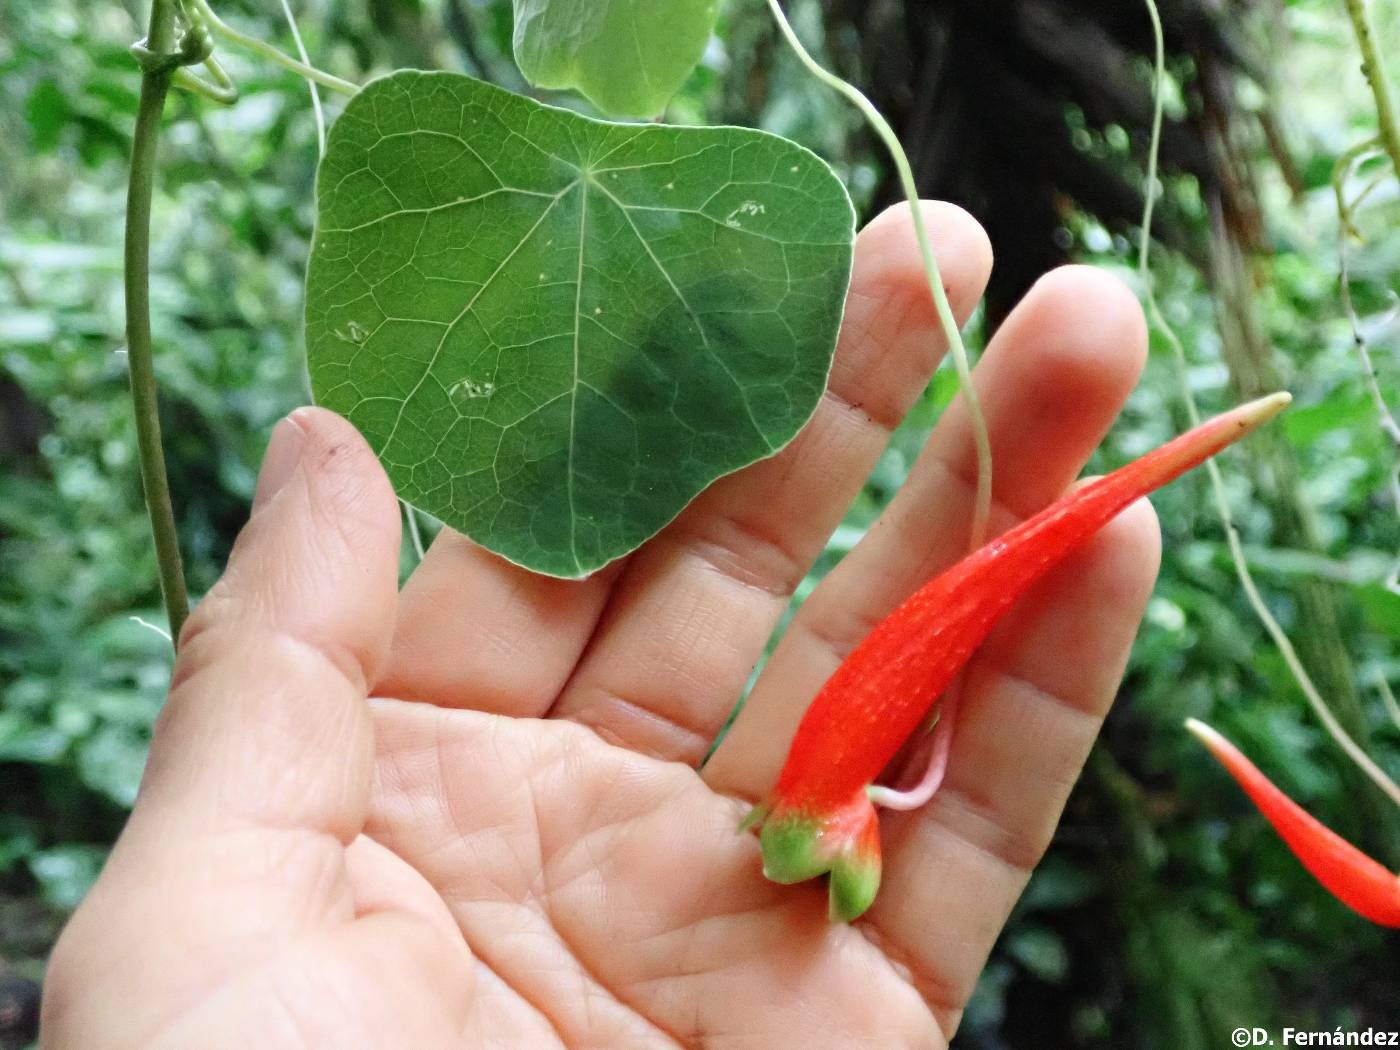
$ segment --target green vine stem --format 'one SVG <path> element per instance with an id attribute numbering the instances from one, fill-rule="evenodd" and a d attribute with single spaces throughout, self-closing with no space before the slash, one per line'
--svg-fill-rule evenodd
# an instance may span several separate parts
<path id="1" fill-rule="evenodd" d="M 317 133 L 318 154 L 323 160 L 326 148 L 326 125 L 323 106 L 317 84 L 313 81 L 307 81 Z M 301 62 L 309 67 L 311 66 L 310 58 L 289 0 L 281 0 L 281 6 Z"/>
<path id="2" fill-rule="evenodd" d="M 1399 807 L 1400 787 L 1371 759 L 1342 726 L 1303 665 L 1289 638 L 1267 607 L 1253 579 L 1231 511 L 1221 471 L 1213 459 L 1206 463 L 1214 500 L 1238 578 L 1255 613 L 1279 651 L 1305 698 L 1332 739 L 1373 782 Z M 1184 403 L 1192 426 L 1200 422 L 1200 413 L 1189 385 L 1187 359 L 1183 344 L 1162 314 L 1156 301 L 1149 262 L 1151 233 L 1164 106 L 1165 48 L 1163 29 L 1155 0 L 1144 0 L 1152 23 L 1154 42 L 1154 104 L 1138 265 L 1139 275 L 1150 321 L 1169 343 L 1173 351 Z"/>
<path id="3" fill-rule="evenodd" d="M 207 0 L 181 0 L 190 10 L 198 13 L 216 33 L 228 40 L 260 55 L 312 82 L 343 94 L 354 95 L 359 91 L 359 87 L 351 82 L 320 70 L 306 63 L 294 59 L 266 42 L 243 33 L 222 21 L 212 8 Z"/>
<path id="4" fill-rule="evenodd" d="M 1352 299 L 1348 243 L 1351 238 L 1361 239 L 1354 221 L 1355 211 L 1378 183 L 1373 179 L 1348 203 L 1346 185 L 1355 168 L 1372 154 L 1378 152 L 1379 138 L 1354 145 L 1339 157 L 1333 169 L 1332 184 L 1339 218 L 1338 254 L 1340 298 L 1350 326 L 1353 346 L 1357 353 L 1363 379 L 1377 415 L 1377 424 L 1391 443 L 1393 456 L 1397 459 L 1390 473 L 1391 501 L 1400 517 L 1400 426 L 1385 399 L 1370 350 Z M 1386 588 L 1400 594 L 1400 558 L 1397 559 L 1386 581 Z"/>
<path id="5" fill-rule="evenodd" d="M 1400 730 L 1400 702 L 1397 701 L 1388 681 L 1382 673 L 1376 673 L 1376 685 L 1385 707 L 1395 727 Z"/>
<path id="6" fill-rule="evenodd" d="M 165 61 L 144 62 L 133 144 L 126 216 L 124 275 L 128 364 L 141 472 L 171 636 L 176 640 L 190 611 L 163 451 L 154 366 L 149 297 L 150 225 L 161 118 L 175 69 Z M 153 0 L 144 53 L 158 59 L 175 53 L 175 12 L 172 0 Z"/>
<path id="7" fill-rule="evenodd" d="M 1397 174 L 1400 175 L 1400 123 L 1384 63 L 1384 57 L 1376 45 L 1375 32 L 1365 0 L 1344 0 L 1363 56 L 1362 68 L 1375 100 L 1379 127 L 1379 136 Z"/>
<path id="8" fill-rule="evenodd" d="M 768 4 L 787 43 L 813 76 L 842 95 L 860 111 L 890 153 L 911 210 L 914 227 L 940 324 L 953 357 L 973 433 L 978 465 L 975 507 L 969 545 L 974 549 L 981 546 L 986 538 L 992 498 L 992 455 L 986 419 L 972 380 L 969 356 L 950 305 L 923 216 L 917 187 L 909 160 L 895 132 L 877 108 L 858 88 L 822 67 L 800 41 L 777 0 L 768 0 Z"/>
<path id="9" fill-rule="evenodd" d="M 1345 196 L 1345 186 L 1353 171 L 1364 162 L 1381 153 L 1381 139 L 1377 136 L 1353 145 L 1339 155 L 1332 170 L 1331 181 L 1336 201 L 1343 238 L 1347 236 L 1360 240 L 1362 236 L 1354 223 L 1355 210 L 1374 187 L 1374 183 L 1369 186 L 1349 204 Z"/>
<path id="10" fill-rule="evenodd" d="M 414 507 L 406 501 L 400 500 L 401 505 L 406 524 L 411 546 L 418 564 L 422 562 L 426 555 L 426 549 L 417 513 Z"/>
<path id="11" fill-rule="evenodd" d="M 174 76 L 174 86 L 190 91 L 220 105 L 231 105 L 238 101 L 239 95 L 238 89 L 218 61 L 212 55 L 203 62 L 205 68 L 213 79 L 213 82 L 202 79 L 187 68 L 178 69 Z"/>

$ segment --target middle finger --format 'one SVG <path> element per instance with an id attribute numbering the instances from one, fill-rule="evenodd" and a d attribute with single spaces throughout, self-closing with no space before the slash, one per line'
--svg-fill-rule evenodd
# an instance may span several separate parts
<path id="1" fill-rule="evenodd" d="M 1105 272 L 1087 267 L 1064 267 L 1042 278 L 1006 320 L 979 364 L 974 378 L 987 415 L 993 450 L 994 507 L 990 530 L 994 536 L 1051 501 L 1069 485 L 1102 439 L 1138 378 L 1146 357 L 1146 332 L 1140 308 L 1128 288 Z M 704 770 L 707 781 L 718 790 L 752 799 L 761 795 L 775 779 L 802 714 L 825 680 L 874 625 L 926 580 L 966 552 L 975 479 L 975 458 L 970 430 L 959 399 L 941 419 L 905 486 L 861 543 L 832 571 L 796 616 L 724 742 Z"/>
<path id="2" fill-rule="evenodd" d="M 827 395 L 803 433 L 779 455 L 716 483 L 669 527 L 633 557 L 613 594 L 599 629 L 553 713 L 591 726 L 607 739 L 651 756 L 696 763 L 729 714 L 790 595 L 840 520 L 900 420 L 925 385 L 943 350 L 907 208 L 888 211 L 861 233 L 847 313 Z M 985 233 L 968 214 L 950 204 L 923 205 L 955 313 L 965 319 L 983 290 L 992 263 Z"/>

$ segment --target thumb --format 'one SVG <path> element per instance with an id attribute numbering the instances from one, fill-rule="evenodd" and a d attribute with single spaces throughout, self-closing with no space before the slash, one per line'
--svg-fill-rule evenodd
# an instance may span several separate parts
<path id="1" fill-rule="evenodd" d="M 348 842 L 362 827 L 371 773 L 372 728 L 365 696 L 385 659 L 394 628 L 400 526 L 398 509 L 388 480 L 365 441 L 349 423 L 324 409 L 299 409 L 276 426 L 260 477 L 252 517 L 238 538 L 224 576 L 198 606 L 181 635 L 169 698 L 156 728 L 137 810 L 155 811 L 208 832 L 231 826 L 267 826 L 328 832 Z"/>

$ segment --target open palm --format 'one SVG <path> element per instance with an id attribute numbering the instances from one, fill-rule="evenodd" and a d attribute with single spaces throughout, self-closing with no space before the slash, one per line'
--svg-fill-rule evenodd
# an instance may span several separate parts
<path id="1" fill-rule="evenodd" d="M 714 484 L 663 533 L 625 561 L 579 583 L 538 578 L 444 532 L 400 595 L 396 591 L 399 515 L 386 479 L 363 440 L 334 415 L 304 409 L 279 427 L 261 477 L 255 511 L 224 576 L 188 626 L 137 808 L 102 877 L 63 937 L 45 989 L 46 1047 L 943 1047 L 952 1033 L 994 939 L 1047 842 L 1118 683 L 1156 567 L 1157 526 L 1145 504 L 1126 513 L 1022 601 L 969 665 L 947 783 L 925 811 L 885 818 L 885 882 L 874 908 L 854 926 L 830 926 L 821 886 L 777 887 L 762 879 L 755 839 L 735 832 L 741 815 L 772 784 L 801 711 L 843 656 L 885 612 L 966 548 L 974 455 L 964 416 L 955 403 L 881 521 L 802 606 L 731 731 L 704 770 L 695 770 L 744 687 L 791 595 L 937 364 L 939 343 L 906 212 L 892 212 L 862 233 L 846 323 L 828 394 L 803 434 L 782 454 Z M 977 370 L 994 440 L 997 531 L 1052 500 L 1075 478 L 1136 380 L 1146 347 L 1140 313 L 1126 289 L 1097 272 L 1072 267 L 1045 278 L 1005 324 Z M 991 263 L 984 233 L 957 208 L 926 206 L 954 304 L 964 316 L 979 297 Z"/>

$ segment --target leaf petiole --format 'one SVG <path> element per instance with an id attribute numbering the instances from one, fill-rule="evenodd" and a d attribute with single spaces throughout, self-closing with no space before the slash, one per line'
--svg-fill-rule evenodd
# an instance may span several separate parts
<path id="1" fill-rule="evenodd" d="M 950 305 L 920 206 L 919 193 L 908 157 L 892 127 L 866 95 L 853 85 L 821 66 L 800 41 L 777 0 L 768 0 L 768 4 L 788 45 L 813 76 L 841 94 L 860 111 L 887 149 L 897 170 L 901 185 L 910 205 L 912 219 L 938 317 L 954 361 L 973 433 L 978 465 L 976 496 L 969 548 L 976 549 L 985 542 L 992 497 L 992 457 L 987 423 L 972 380 L 969 356 Z"/>
<path id="2" fill-rule="evenodd" d="M 316 82 L 308 80 L 308 85 L 317 132 L 318 156 L 324 157 L 326 146 L 326 124 L 323 106 Z M 302 63 L 311 66 L 310 58 L 295 16 L 290 5 L 290 0 L 281 0 L 281 6 L 300 59 Z"/>
<path id="3" fill-rule="evenodd" d="M 355 95 L 360 87 L 350 82 L 295 59 L 262 40 L 241 32 L 224 22 L 213 10 L 207 0 L 180 0 L 183 9 L 202 18 L 214 32 L 228 40 L 256 53 L 297 74 L 312 82 L 344 94 Z"/>
<path id="4" fill-rule="evenodd" d="M 213 79 L 212 82 L 199 76 L 187 67 L 180 68 L 174 73 L 173 86 L 186 90 L 221 105 L 231 105 L 239 99 L 239 90 L 215 57 L 211 56 L 205 59 L 203 65 Z"/>

